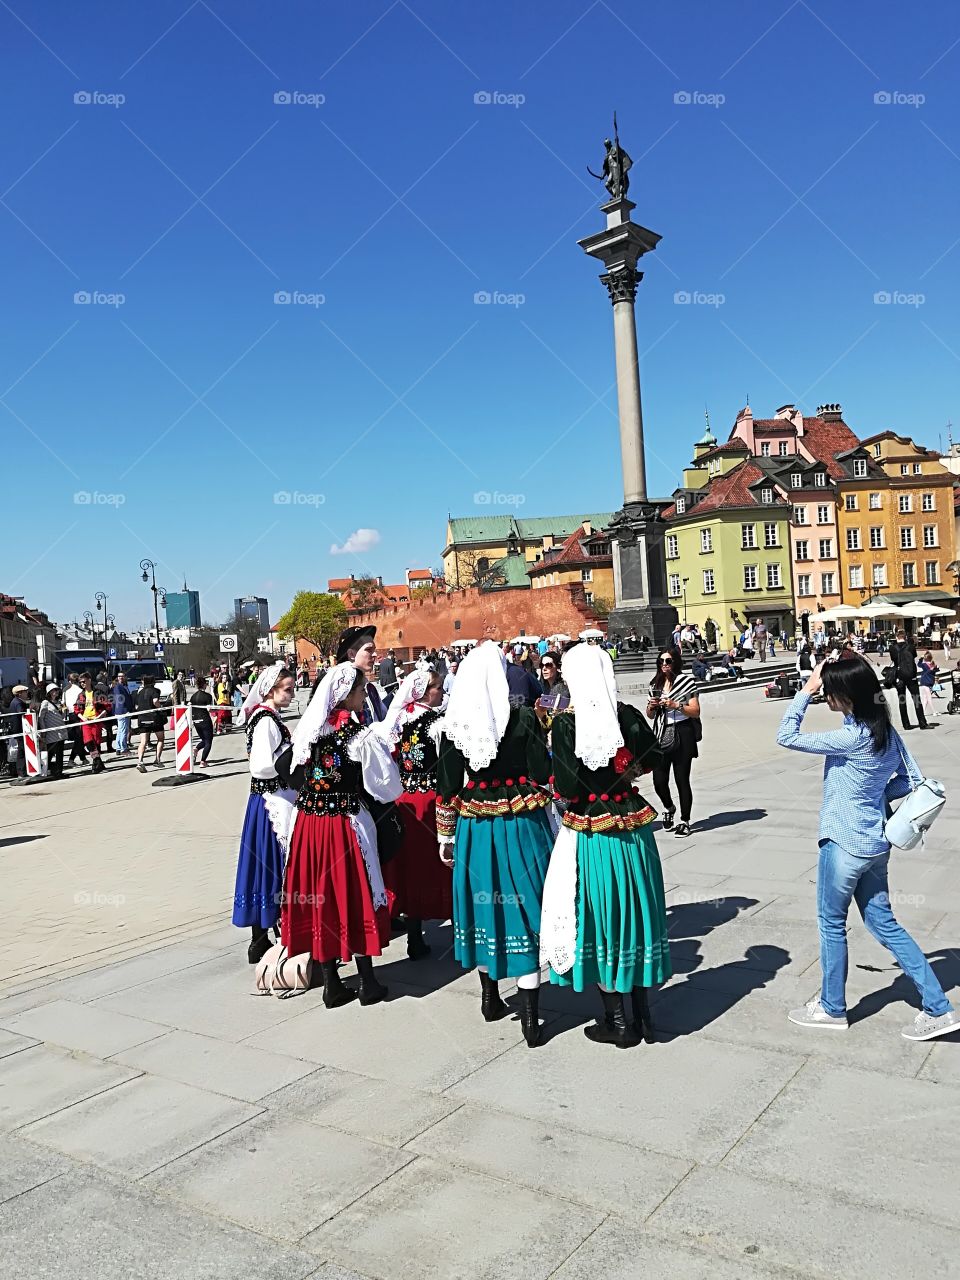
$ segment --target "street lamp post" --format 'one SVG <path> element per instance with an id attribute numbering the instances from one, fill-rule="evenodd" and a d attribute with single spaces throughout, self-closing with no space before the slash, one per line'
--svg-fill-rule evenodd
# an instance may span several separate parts
<path id="1" fill-rule="evenodd" d="M 86 610 L 83 615 L 84 621 L 89 626 L 92 640 L 95 642 L 95 620 L 93 612 L 89 610 Z"/>
<path id="2" fill-rule="evenodd" d="M 160 603 L 166 607 L 166 590 L 162 586 L 158 587 L 155 574 L 156 563 L 149 559 L 145 559 L 140 562 L 142 574 L 142 582 L 151 584 L 150 588 L 153 594 L 156 637 L 156 643 L 160 643 L 159 610 Z"/>
<path id="3" fill-rule="evenodd" d="M 687 583 L 690 581 L 688 577 L 682 578 L 683 596 L 684 620 L 685 626 L 687 622 Z"/>
<path id="4" fill-rule="evenodd" d="M 99 591 L 95 595 L 96 607 L 97 611 L 103 611 L 104 618 L 103 627 L 103 641 L 104 657 L 106 660 L 107 654 L 107 620 L 108 616 L 107 609 L 107 596 L 105 592 Z"/>

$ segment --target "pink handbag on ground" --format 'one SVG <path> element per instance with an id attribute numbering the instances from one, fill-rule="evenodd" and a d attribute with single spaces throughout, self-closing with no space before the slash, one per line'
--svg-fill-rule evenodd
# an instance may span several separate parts
<path id="1" fill-rule="evenodd" d="M 257 994 L 276 995 L 281 999 L 288 998 L 298 992 L 308 989 L 311 984 L 313 961 L 309 953 L 303 953 L 293 956 L 289 955 L 286 947 L 281 943 L 275 943 L 264 955 L 256 967 L 255 980 Z"/>

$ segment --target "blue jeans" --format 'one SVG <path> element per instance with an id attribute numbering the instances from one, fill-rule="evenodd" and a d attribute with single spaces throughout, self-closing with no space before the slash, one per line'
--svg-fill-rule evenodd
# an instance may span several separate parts
<path id="1" fill-rule="evenodd" d="M 924 1011 L 937 1017 L 952 1008 L 920 947 L 894 917 L 889 903 L 888 880 L 889 852 L 873 856 L 859 856 L 848 852 L 832 841 L 825 840 L 820 843 L 817 890 L 822 977 L 821 1005 L 828 1014 L 840 1017 L 846 1014 L 845 987 L 848 968 L 846 921 L 851 899 L 855 900 L 866 927 L 873 937 L 891 952 L 903 971 L 917 987 Z"/>
<path id="2" fill-rule="evenodd" d="M 129 748 L 130 720 L 129 715 L 124 715 L 117 721 L 116 752 L 126 752 Z"/>

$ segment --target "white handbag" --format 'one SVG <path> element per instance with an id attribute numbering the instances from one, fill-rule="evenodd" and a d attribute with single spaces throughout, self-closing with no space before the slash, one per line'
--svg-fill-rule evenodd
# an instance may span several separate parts
<path id="1" fill-rule="evenodd" d="M 911 849 L 923 841 L 925 834 L 942 810 L 946 802 L 946 793 L 943 784 L 937 780 L 923 778 L 902 801 L 895 812 L 886 821 L 884 831 L 887 840 L 894 846 L 901 849 Z M 905 767 L 909 769 L 901 742 L 900 751 Z"/>

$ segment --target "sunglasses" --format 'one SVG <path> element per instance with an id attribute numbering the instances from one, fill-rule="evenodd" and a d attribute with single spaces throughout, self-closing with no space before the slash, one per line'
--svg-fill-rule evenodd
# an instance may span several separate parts
<path id="1" fill-rule="evenodd" d="M 552 668 L 556 665 L 551 661 L 545 661 L 541 663 L 541 669 Z"/>
<path id="2" fill-rule="evenodd" d="M 658 660 L 660 665 L 673 665 L 673 661 L 672 658 L 666 657 Z"/>

